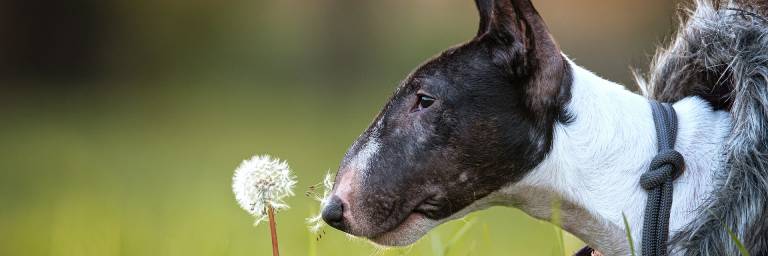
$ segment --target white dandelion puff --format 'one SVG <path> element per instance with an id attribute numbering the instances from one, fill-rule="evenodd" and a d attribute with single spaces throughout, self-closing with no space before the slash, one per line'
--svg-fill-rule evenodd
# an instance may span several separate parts
<path id="1" fill-rule="evenodd" d="M 324 226 L 324 222 L 322 219 L 321 214 L 328 201 L 330 191 L 332 190 L 333 180 L 332 176 L 329 171 L 325 176 L 322 183 L 323 189 L 322 197 L 319 193 L 312 193 L 314 199 L 320 203 L 320 209 L 317 214 L 306 219 L 310 232 L 317 233 Z"/>
<path id="2" fill-rule="evenodd" d="M 283 200 L 285 197 L 293 195 L 293 186 L 297 183 L 291 173 L 290 168 L 286 162 L 267 155 L 260 156 L 254 156 L 250 159 L 243 161 L 235 171 L 232 187 L 237 201 L 240 207 L 255 217 L 255 226 L 268 217 L 267 208 L 270 207 L 276 210 L 288 209 L 288 205 Z"/>

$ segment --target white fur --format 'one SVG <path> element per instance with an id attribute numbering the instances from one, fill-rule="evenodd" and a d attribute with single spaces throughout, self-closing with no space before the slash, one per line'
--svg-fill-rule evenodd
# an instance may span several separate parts
<path id="1" fill-rule="evenodd" d="M 370 170 L 369 165 L 372 158 L 375 154 L 377 154 L 381 146 L 377 138 L 372 136 L 363 147 L 352 159 L 349 166 L 350 166 L 349 171 L 354 172 L 347 175 L 343 175 L 337 185 L 336 195 L 345 203 L 349 203 L 349 196 L 355 192 L 353 188 L 358 180 L 363 179 L 367 176 Z"/>
<path id="2" fill-rule="evenodd" d="M 371 131 L 369 138 L 362 147 L 351 159 L 347 171 L 352 172 L 341 176 L 336 185 L 336 188 L 334 194 L 346 205 L 350 205 L 351 197 L 360 188 L 355 188 L 360 185 L 360 180 L 365 180 L 370 172 L 370 163 L 372 158 L 379 152 L 381 145 L 378 138 L 380 134 L 380 128 L 382 125 L 382 119 L 379 119 L 375 124 Z M 343 211 L 344 218 L 348 220 L 355 220 L 352 211 Z M 354 223 L 350 223 L 350 225 L 354 225 Z M 356 143 L 353 148 L 357 145 Z"/>
<path id="3" fill-rule="evenodd" d="M 576 117 L 571 124 L 556 124 L 552 151 L 538 167 L 520 181 L 500 191 L 506 198 L 508 204 L 513 204 L 535 217 L 548 218 L 551 196 L 542 197 L 540 193 L 547 193 L 569 205 L 562 210 L 563 227 L 609 255 L 627 253 L 628 244 L 623 236 L 624 228 L 622 213 L 626 214 L 635 244 L 636 252 L 640 251 L 643 217 L 647 193 L 639 185 L 640 176 L 647 170 L 650 162 L 657 153 L 656 135 L 648 100 L 642 96 L 627 91 L 622 86 L 601 78 L 571 62 L 573 77 L 572 98 L 567 108 Z M 723 157 L 722 150 L 723 142 L 729 131 L 731 122 L 729 114 L 721 111 L 714 112 L 702 98 L 690 97 L 673 104 L 679 120 L 675 149 L 685 157 L 686 168 L 683 175 L 675 181 L 673 205 L 670 222 L 670 233 L 674 232 L 690 222 L 696 210 L 713 190 L 712 178 L 716 171 L 721 170 Z"/>
<path id="4" fill-rule="evenodd" d="M 628 91 L 622 86 L 604 79 L 570 62 L 573 73 L 572 98 L 567 108 L 575 117 L 572 123 L 556 125 L 551 152 L 544 161 L 521 180 L 487 196 L 445 219 L 437 221 L 414 215 L 392 232 L 374 239 L 377 243 L 400 246 L 410 244 L 439 224 L 494 205 L 507 205 L 516 207 L 537 218 L 550 220 L 554 200 L 560 201 L 561 219 L 557 221 L 566 230 L 576 235 L 606 255 L 629 255 L 629 249 L 622 217 L 622 212 L 627 217 L 637 253 L 641 251 L 642 225 L 647 192 L 639 186 L 640 175 L 646 172 L 653 157 L 657 154 L 656 135 L 649 103 L 645 97 Z M 673 104 L 679 120 L 675 147 L 685 158 L 686 167 L 682 176 L 675 181 L 669 232 L 673 234 L 690 222 L 697 210 L 714 188 L 713 177 L 722 168 L 724 139 L 730 131 L 731 121 L 728 112 L 714 111 L 702 98 L 690 97 Z M 353 170 L 367 170 L 369 159 L 381 148 L 374 135 L 352 160 Z M 338 194 L 353 182 L 341 179 Z"/>
<path id="5" fill-rule="evenodd" d="M 351 165 L 353 167 L 352 170 L 359 170 L 366 174 L 369 172 L 369 165 L 372 158 L 375 154 L 377 154 L 380 148 L 381 147 L 377 137 L 371 137 L 368 141 L 352 160 Z"/>

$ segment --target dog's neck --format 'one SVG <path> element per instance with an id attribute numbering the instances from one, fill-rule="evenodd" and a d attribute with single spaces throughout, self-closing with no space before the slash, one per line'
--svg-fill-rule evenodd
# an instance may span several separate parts
<path id="1" fill-rule="evenodd" d="M 500 193 L 507 203 L 519 208 L 537 218 L 549 220 L 554 205 L 559 205 L 562 220 L 552 220 L 607 255 L 627 255 L 629 248 L 622 217 L 625 213 L 635 244 L 635 250 L 639 253 L 644 211 L 647 194 L 639 185 L 640 176 L 648 169 L 650 161 L 657 154 L 656 135 L 649 103 L 645 97 L 628 91 L 622 86 L 606 80 L 570 62 L 573 73 L 572 97 L 566 109 L 576 118 L 570 123 L 556 125 L 554 135 L 552 150 L 540 165 L 520 181 L 503 189 Z M 678 133 L 675 147 L 685 158 L 685 173 L 674 182 L 674 196 L 669 230 L 673 234 L 690 222 L 715 187 L 712 176 L 722 169 L 723 152 L 721 148 L 730 128 L 730 116 L 724 111 L 712 111 L 708 103 L 696 97 L 690 97 L 673 104 L 679 118 Z"/>

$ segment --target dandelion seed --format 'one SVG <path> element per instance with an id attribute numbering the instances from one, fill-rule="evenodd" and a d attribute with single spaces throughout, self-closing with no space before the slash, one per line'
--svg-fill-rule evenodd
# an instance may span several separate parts
<path id="1" fill-rule="evenodd" d="M 321 229 L 324 225 L 321 215 L 322 210 L 326 205 L 328 201 L 329 194 L 332 188 L 333 182 L 332 176 L 329 171 L 326 174 L 322 183 L 323 191 L 322 195 L 318 194 L 315 190 L 319 185 L 310 186 L 311 191 L 307 192 L 307 196 L 311 196 L 320 203 L 320 209 L 317 214 L 306 219 L 308 225 L 311 232 L 317 234 Z M 322 235 L 319 236 L 322 237 Z"/>

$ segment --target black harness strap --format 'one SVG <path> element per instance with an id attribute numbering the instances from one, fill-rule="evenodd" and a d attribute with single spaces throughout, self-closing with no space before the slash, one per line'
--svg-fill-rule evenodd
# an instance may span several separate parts
<path id="1" fill-rule="evenodd" d="M 648 197 L 645 208 L 642 239 L 642 256 L 664 256 L 668 254 L 667 242 L 669 238 L 669 221 L 673 197 L 673 181 L 682 174 L 684 167 L 684 158 L 680 153 L 674 150 L 677 130 L 677 117 L 674 109 L 671 104 L 651 100 L 650 103 L 657 136 L 658 153 L 651 162 L 649 170 L 640 176 L 640 186 L 648 192 Z M 585 247 L 574 255 L 587 256 L 594 252 L 591 248 Z"/>
<path id="2" fill-rule="evenodd" d="M 642 238 L 642 256 L 667 256 L 667 243 L 669 236 L 669 220 L 673 197 L 673 181 L 682 174 L 684 166 L 684 160 L 682 155 L 674 149 L 677 130 L 677 118 L 674 108 L 669 103 L 660 103 L 654 100 L 650 101 L 657 136 L 658 154 L 652 161 L 649 170 L 640 177 L 640 186 L 649 192 L 646 204 Z"/>

